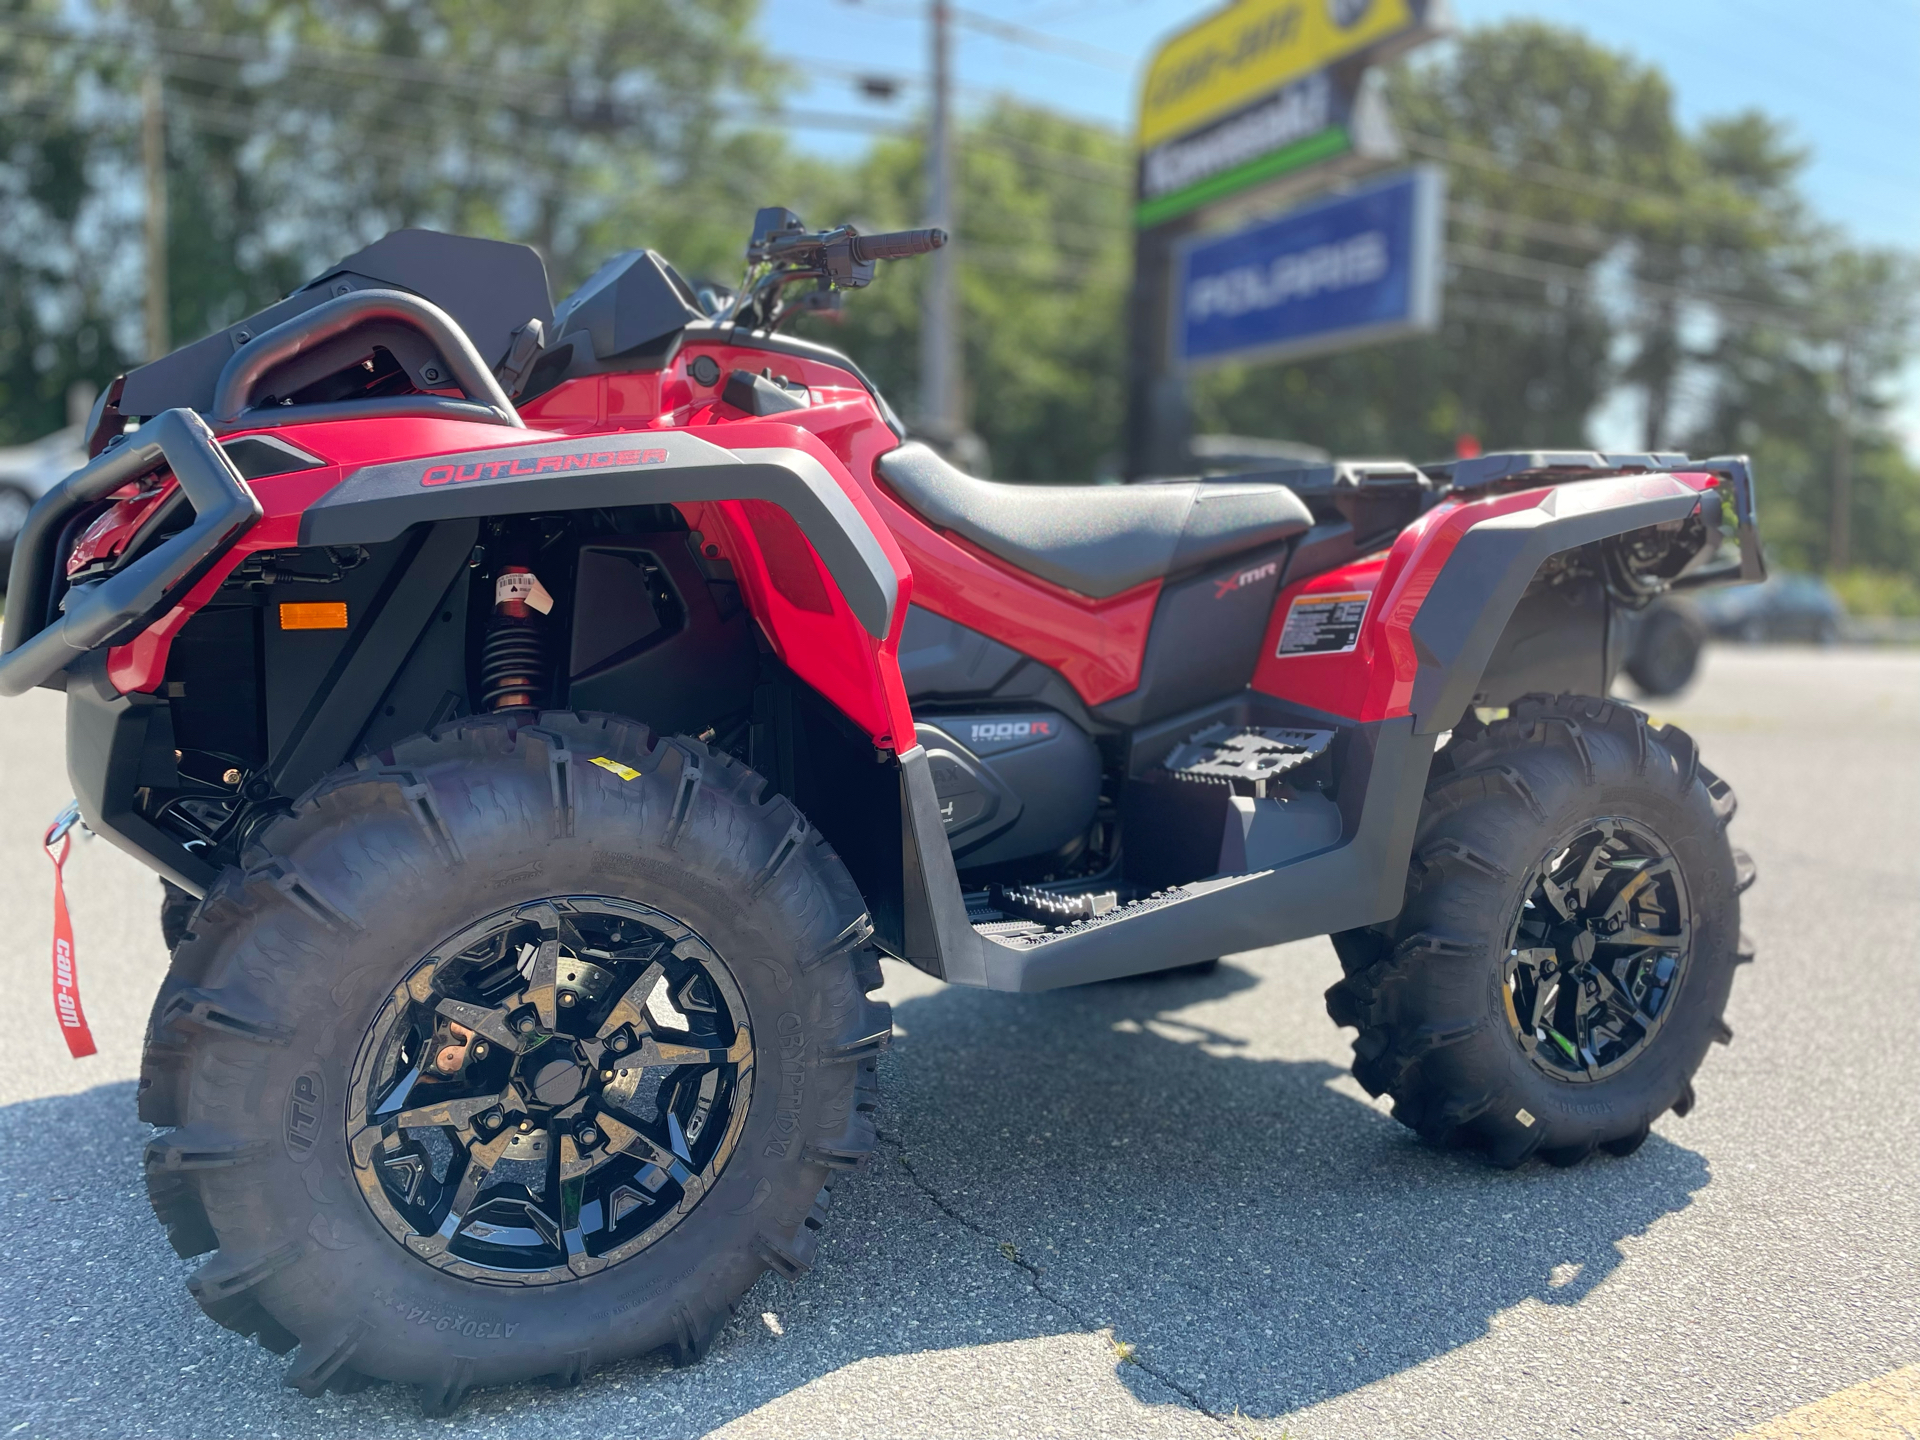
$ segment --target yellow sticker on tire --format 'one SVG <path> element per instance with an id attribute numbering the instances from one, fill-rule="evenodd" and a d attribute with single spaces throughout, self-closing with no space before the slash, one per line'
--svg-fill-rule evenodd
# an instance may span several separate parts
<path id="1" fill-rule="evenodd" d="M 591 757 L 591 763 L 600 767 L 628 782 L 641 778 L 641 772 L 604 756 Z"/>

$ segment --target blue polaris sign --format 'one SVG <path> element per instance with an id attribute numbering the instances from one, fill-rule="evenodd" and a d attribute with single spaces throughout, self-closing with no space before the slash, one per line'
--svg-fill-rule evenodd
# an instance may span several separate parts
<path id="1" fill-rule="evenodd" d="M 1171 338 L 1175 364 L 1195 365 L 1238 358 L 1282 358 L 1340 349 L 1432 329 L 1439 317 L 1444 175 L 1434 167 L 1420 167 L 1356 190 L 1311 204 L 1223 237 L 1202 237 L 1186 245 L 1176 263 L 1178 305 Z"/>

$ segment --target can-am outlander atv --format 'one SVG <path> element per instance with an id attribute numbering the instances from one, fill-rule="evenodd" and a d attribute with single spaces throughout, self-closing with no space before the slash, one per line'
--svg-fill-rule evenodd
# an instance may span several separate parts
<path id="1" fill-rule="evenodd" d="M 876 1057 L 891 1035 L 878 958 L 892 955 L 950 983 L 1028 992 L 1208 963 L 1224 954 L 1330 933 L 1347 975 L 1327 996 L 1333 1020 L 1356 1029 L 1354 1074 L 1424 1138 L 1508 1165 L 1631 1152 L 1665 1110 L 1684 1114 L 1744 951 L 1737 900 L 1752 871 L 1725 834 L 1735 801 L 1685 734 L 1606 698 L 1635 615 L 1668 588 L 1761 573 L 1748 465 L 1670 455 L 1500 454 L 1430 466 L 1374 461 L 1125 486 L 1007 485 L 970 477 L 918 442 L 845 356 L 777 332 L 783 317 L 945 237 L 816 232 L 778 208 L 760 212 L 741 291 L 700 295 L 654 252 L 621 255 L 555 309 L 533 250 L 424 231 L 395 232 L 260 314 L 131 372 L 104 392 L 89 428 L 91 461 L 33 507 L 11 568 L 0 690 L 65 689 L 70 768 L 84 822 L 162 875 L 171 968 L 152 1012 L 140 1088 L 150 1197 L 181 1255 L 214 1254 L 188 1283 L 209 1316 L 284 1353 L 301 1390 L 401 1380 L 443 1412 L 471 1387 L 558 1378 L 660 1347 L 694 1361 L 759 1274 L 808 1270 L 836 1181 L 875 1147 Z"/>

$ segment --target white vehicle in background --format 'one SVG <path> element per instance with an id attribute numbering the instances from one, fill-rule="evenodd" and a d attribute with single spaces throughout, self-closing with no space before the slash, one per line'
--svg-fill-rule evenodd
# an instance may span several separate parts
<path id="1" fill-rule="evenodd" d="M 93 399 L 92 387 L 76 386 L 68 404 L 69 425 L 21 447 L 0 447 L 0 594 L 5 590 L 15 540 L 36 500 L 55 484 L 86 463 L 85 421 Z"/>

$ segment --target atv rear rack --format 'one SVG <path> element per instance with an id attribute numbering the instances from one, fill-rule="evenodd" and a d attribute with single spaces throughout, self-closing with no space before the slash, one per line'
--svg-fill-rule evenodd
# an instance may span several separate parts
<path id="1" fill-rule="evenodd" d="M 1420 470 L 1442 486 L 1442 495 L 1465 496 L 1622 475 L 1702 471 L 1720 477 L 1728 486 L 1739 551 L 1739 566 L 1708 565 L 1677 578 L 1672 587 L 1682 589 L 1729 581 L 1758 582 L 1767 579 L 1767 568 L 1759 538 L 1750 460 L 1746 455 L 1694 459 L 1677 452 L 1610 454 L 1571 452 L 1500 452 L 1424 465 Z"/>
<path id="2" fill-rule="evenodd" d="M 1768 575 L 1758 533 L 1750 458 L 1742 455 L 1694 459 L 1676 452 L 1602 454 L 1584 451 L 1511 451 L 1418 465 L 1395 460 L 1340 460 L 1250 470 L 1214 477 L 1234 481 L 1269 481 L 1286 485 L 1305 501 L 1317 520 L 1344 519 L 1352 523 L 1360 548 L 1385 541 L 1429 506 L 1448 499 L 1470 499 L 1492 494 L 1621 476 L 1680 472 L 1711 473 L 1726 483 L 1739 551 L 1738 564 L 1706 564 L 1670 582 L 1673 588 L 1686 589 L 1719 583 L 1763 581 Z"/>

